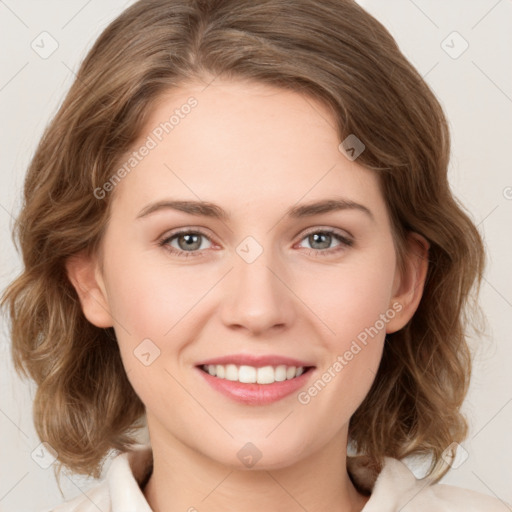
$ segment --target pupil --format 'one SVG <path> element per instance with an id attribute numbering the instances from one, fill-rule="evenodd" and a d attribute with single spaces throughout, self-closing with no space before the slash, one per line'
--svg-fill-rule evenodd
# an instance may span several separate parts
<path id="1" fill-rule="evenodd" d="M 321 247 L 318 248 L 328 248 L 330 244 L 331 237 L 332 236 L 326 233 L 317 233 L 310 236 L 310 242 L 311 245 L 314 243 L 320 243 Z M 324 237 L 324 242 L 321 241 L 321 237 Z M 312 242 L 311 244 L 311 240 L 313 240 L 313 243 Z"/>
<path id="2" fill-rule="evenodd" d="M 198 245 L 199 235 L 195 234 L 188 234 L 186 235 L 181 235 L 183 236 L 178 239 L 180 240 L 185 239 L 186 243 L 182 245 L 180 242 L 180 248 L 191 249 L 195 249 L 199 248 L 200 244 L 200 241 Z M 194 245 L 195 243 L 197 246 L 196 248 Z"/>

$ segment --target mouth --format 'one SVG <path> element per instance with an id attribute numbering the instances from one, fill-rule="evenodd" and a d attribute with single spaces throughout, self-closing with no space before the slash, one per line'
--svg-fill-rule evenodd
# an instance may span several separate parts
<path id="1" fill-rule="evenodd" d="M 271 365 L 268 365 L 259 367 L 247 365 L 223 364 L 205 364 L 197 366 L 199 369 L 211 376 L 219 379 L 246 384 L 270 385 L 276 383 L 297 379 L 302 375 L 312 370 L 314 366 Z"/>
<path id="2" fill-rule="evenodd" d="M 207 364 L 199 364 L 195 368 L 200 378 L 209 385 L 210 389 L 231 400 L 244 405 L 261 406 L 277 402 L 296 393 L 312 379 L 315 373 L 315 366 L 292 364 L 293 360 L 288 360 L 288 364 L 276 364 L 275 358 L 272 365 L 268 359 L 252 362 L 258 366 L 243 364 L 239 360 L 236 365 L 231 357 L 231 362 L 222 364 L 218 361 Z M 282 358 L 279 358 L 279 363 L 283 362 Z"/>

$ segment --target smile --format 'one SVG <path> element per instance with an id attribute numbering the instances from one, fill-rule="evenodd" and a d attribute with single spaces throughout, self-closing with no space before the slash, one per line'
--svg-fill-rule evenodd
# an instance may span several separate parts
<path id="1" fill-rule="evenodd" d="M 246 365 L 239 366 L 232 364 L 223 365 L 219 364 L 216 365 L 213 364 L 209 365 L 202 365 L 201 369 L 210 375 L 222 379 L 249 384 L 254 383 L 266 385 L 293 379 L 302 375 L 307 367 L 301 367 L 282 365 L 257 367 Z"/>
<path id="2" fill-rule="evenodd" d="M 199 375 L 212 389 L 231 400 L 245 405 L 262 406 L 277 402 L 299 391 L 314 375 L 315 366 L 288 366 L 284 365 L 255 367 L 247 365 L 224 364 L 203 364 L 195 367 Z"/>

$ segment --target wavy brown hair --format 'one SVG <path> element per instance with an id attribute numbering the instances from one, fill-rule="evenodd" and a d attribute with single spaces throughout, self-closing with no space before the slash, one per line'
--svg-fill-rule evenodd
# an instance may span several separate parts
<path id="1" fill-rule="evenodd" d="M 123 155 L 130 150 L 156 101 L 164 94 L 189 82 L 210 81 L 216 77 L 254 81 L 290 90 L 321 101 L 332 112 L 340 142 L 353 133 L 367 146 L 357 162 L 377 173 L 391 219 L 399 263 L 403 261 L 407 232 L 418 232 L 430 242 L 429 268 L 422 300 L 413 318 L 403 329 L 387 336 L 380 368 L 369 393 L 351 419 L 348 436 L 359 453 L 367 455 L 377 467 L 386 455 L 400 459 L 410 455 L 426 455 L 430 461 L 429 474 L 437 480 L 449 469 L 441 456 L 450 443 L 462 441 L 467 433 L 467 423 L 459 411 L 467 391 L 471 365 L 465 329 L 479 287 L 484 263 L 484 248 L 477 229 L 450 191 L 447 175 L 450 152 L 450 134 L 442 108 L 432 91 L 402 53 L 386 28 L 352 0 L 141 0 L 128 8 L 106 28 L 87 55 L 61 107 L 45 131 L 29 167 L 24 187 L 24 203 L 13 232 L 23 257 L 24 271 L 5 291 L 1 304 L 8 307 L 11 320 L 12 354 L 17 372 L 34 380 L 38 386 L 33 411 L 37 434 L 58 452 L 57 468 L 98 477 L 109 450 L 127 451 L 134 443 L 146 410 L 126 377 L 113 328 L 101 329 L 86 321 L 77 295 L 66 274 L 65 261 L 79 251 L 97 251 L 115 191 L 100 200 L 92 193 L 112 178 Z"/>

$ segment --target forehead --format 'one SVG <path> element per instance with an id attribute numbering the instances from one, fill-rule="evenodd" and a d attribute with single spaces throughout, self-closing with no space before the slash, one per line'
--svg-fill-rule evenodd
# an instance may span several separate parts
<path id="1" fill-rule="evenodd" d="M 140 152 L 143 146 L 151 147 L 117 187 L 116 194 L 135 209 L 145 201 L 154 201 L 169 196 L 217 202 L 246 209 L 251 205 L 256 209 L 264 203 L 267 208 L 273 205 L 290 205 L 303 199 L 308 201 L 335 194 L 357 201 L 372 202 L 377 209 L 384 206 L 375 173 L 348 159 L 338 148 L 340 143 L 335 126 L 335 119 L 325 105 L 316 99 L 288 90 L 254 82 L 217 80 L 207 86 L 201 83 L 193 83 L 168 91 L 156 101 L 131 151 Z"/>

